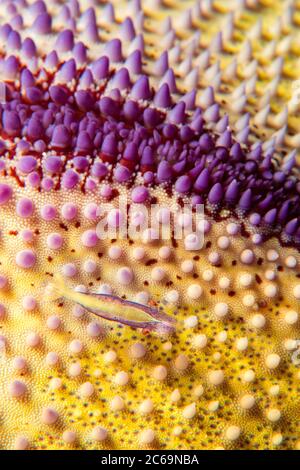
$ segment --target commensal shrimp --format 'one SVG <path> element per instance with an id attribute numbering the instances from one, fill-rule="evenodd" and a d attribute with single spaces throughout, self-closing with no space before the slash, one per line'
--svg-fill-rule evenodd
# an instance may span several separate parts
<path id="1" fill-rule="evenodd" d="M 125 300 L 117 296 L 104 294 L 78 292 L 66 286 L 63 280 L 59 277 L 55 276 L 51 282 L 46 285 L 46 297 L 50 300 L 56 300 L 63 298 L 79 305 L 89 312 L 104 319 L 126 325 L 131 327 L 138 328 L 148 331 L 154 331 L 161 334 L 168 334 L 174 332 L 175 328 L 175 319 L 160 311 L 154 307 L 140 304 L 133 301 Z"/>

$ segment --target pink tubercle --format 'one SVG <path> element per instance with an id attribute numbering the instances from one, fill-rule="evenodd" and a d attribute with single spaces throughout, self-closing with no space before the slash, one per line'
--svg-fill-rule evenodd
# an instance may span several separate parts
<path id="1" fill-rule="evenodd" d="M 69 221 L 70 221 L 77 217 L 78 213 L 78 208 L 75 204 L 71 203 L 66 203 L 62 206 L 61 210 L 61 214 L 63 218 Z"/>
<path id="2" fill-rule="evenodd" d="M 96 246 L 98 242 L 98 237 L 96 231 L 92 229 L 84 231 L 81 237 L 81 241 L 84 247 L 91 248 Z"/>
<path id="3" fill-rule="evenodd" d="M 22 305 L 24 309 L 24 310 L 28 311 L 32 311 L 37 308 L 37 303 L 36 299 L 32 296 L 28 295 L 28 296 L 23 297 L 22 301 Z"/>
<path id="4" fill-rule="evenodd" d="M 26 385 L 22 382 L 18 380 L 16 380 L 9 384 L 8 390 L 11 397 L 16 398 L 20 398 L 24 396 L 26 394 L 27 390 L 27 389 Z"/>
<path id="5" fill-rule="evenodd" d="M 107 198 L 111 197 L 113 192 L 112 188 L 108 185 L 102 185 L 102 187 L 100 189 L 100 195 L 103 197 Z"/>
<path id="6" fill-rule="evenodd" d="M 74 277 L 77 273 L 77 266 L 72 263 L 68 263 L 64 265 L 63 264 L 62 270 L 62 274 L 67 277 Z"/>
<path id="7" fill-rule="evenodd" d="M 32 230 L 28 229 L 23 229 L 20 234 L 21 236 L 21 237 L 25 243 L 31 243 L 33 241 L 34 235 Z"/>
<path id="8" fill-rule="evenodd" d="M 19 252 L 18 252 L 16 256 L 16 264 L 20 267 L 25 269 L 29 269 L 33 267 L 35 265 L 36 261 L 36 254 L 31 250 L 23 250 Z"/>
<path id="9" fill-rule="evenodd" d="M 0 320 L 2 320 L 4 318 L 6 310 L 4 305 L 0 303 Z"/>
<path id="10" fill-rule="evenodd" d="M 47 245 L 50 249 L 54 250 L 58 250 L 62 247 L 63 243 L 63 239 L 61 235 L 58 233 L 52 232 L 54 233 L 49 234 L 47 238 Z"/>
<path id="11" fill-rule="evenodd" d="M 34 205 L 31 199 L 27 198 L 21 198 L 17 203 L 16 208 L 16 212 L 18 216 L 24 218 L 28 218 L 32 216 L 34 211 Z"/>
<path id="12" fill-rule="evenodd" d="M 53 220 L 57 216 L 57 212 L 56 208 L 53 205 L 49 204 L 45 204 L 41 209 L 41 216 L 45 221 L 49 221 Z"/>
<path id="13" fill-rule="evenodd" d="M 97 220 L 99 213 L 99 209 L 97 204 L 95 203 L 90 203 L 86 205 L 84 209 L 84 216 L 89 220 Z"/>
<path id="14" fill-rule="evenodd" d="M 107 222 L 109 227 L 114 228 L 120 227 L 123 224 L 124 220 L 124 216 L 122 212 L 118 209 L 114 209 L 110 210 L 107 216 Z"/>
<path id="15" fill-rule="evenodd" d="M 6 288 L 8 284 L 8 280 L 6 276 L 0 274 L 0 289 L 4 289 Z"/>
<path id="16" fill-rule="evenodd" d="M 12 189 L 9 185 L 1 183 L 0 184 L 0 206 L 3 205 L 5 205 L 10 199 L 12 195 Z"/>

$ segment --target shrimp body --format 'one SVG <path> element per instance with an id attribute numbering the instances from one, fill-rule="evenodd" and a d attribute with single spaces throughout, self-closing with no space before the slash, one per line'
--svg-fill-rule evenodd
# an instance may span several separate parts
<path id="1" fill-rule="evenodd" d="M 60 298 L 64 298 L 81 306 L 86 310 L 97 316 L 109 321 L 117 322 L 131 327 L 145 329 L 164 333 L 173 331 L 175 326 L 175 320 L 157 309 L 156 308 L 123 299 L 117 296 L 104 294 L 88 293 L 77 292 L 67 287 L 62 279 L 54 279 L 54 281 L 47 285 L 46 290 L 47 297 L 53 300 Z"/>

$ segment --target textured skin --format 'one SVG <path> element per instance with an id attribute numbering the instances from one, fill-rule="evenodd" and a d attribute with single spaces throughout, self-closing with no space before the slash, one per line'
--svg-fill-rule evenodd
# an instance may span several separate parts
<path id="1" fill-rule="evenodd" d="M 274 236 L 256 245 L 252 235 L 261 231 L 249 223 L 248 216 L 215 206 L 209 208 L 210 231 L 205 235 L 204 246 L 199 252 L 185 250 L 182 240 L 175 247 L 168 239 L 146 244 L 129 240 L 98 240 L 95 247 L 83 246 L 81 236 L 87 229 L 95 229 L 97 220 L 89 220 L 83 213 L 88 204 L 95 203 L 100 207 L 106 200 L 99 192 L 99 180 L 94 190 L 83 190 L 83 184 L 70 189 L 56 187 L 48 191 L 31 188 L 27 181 L 21 186 L 6 168 L 15 166 L 15 142 L 1 128 L 2 139 L 12 146 L 13 159 L 5 151 L 1 157 L 7 167 L 0 171 L 0 182 L 11 185 L 12 197 L 1 207 L 0 274 L 7 277 L 7 285 L 0 289 L 0 303 L 4 308 L 0 320 L 0 394 L 0 447 L 38 449 L 135 449 L 139 448 L 170 449 L 300 449 L 299 411 L 300 369 L 290 358 L 297 347 L 292 341 L 300 339 L 299 319 L 290 325 L 286 320 L 286 312 L 299 311 L 299 295 L 295 295 L 295 287 L 299 285 L 299 254 L 293 238 L 285 248 Z M 211 38 L 224 27 L 231 9 L 236 17 L 232 39 L 224 42 L 224 51 L 212 52 L 210 65 L 220 60 L 221 71 L 238 55 L 239 64 L 237 76 L 222 76 L 220 85 L 215 74 L 199 70 L 197 103 L 207 109 L 201 97 L 206 86 L 213 85 L 222 116 L 227 111 L 233 131 L 241 126 L 236 124 L 246 111 L 250 113 L 249 145 L 261 138 L 266 150 L 275 146 L 279 166 L 287 153 L 299 149 L 299 106 L 290 105 L 288 119 L 278 115 L 291 98 L 292 83 L 298 79 L 300 2 L 244 1 L 249 6 L 239 10 L 233 1 L 215 3 L 209 12 L 209 2 L 203 1 L 202 19 L 194 18 L 192 26 L 185 22 L 183 12 L 195 7 L 192 1 L 152 2 L 143 2 L 145 50 L 143 69 L 156 91 L 162 77 L 155 76 L 155 61 L 167 47 L 171 63 L 172 45 L 164 45 L 164 19 L 171 15 L 176 37 L 174 44 L 182 44 L 180 60 L 172 65 L 176 73 L 178 93 L 172 95 L 174 104 L 195 85 L 185 78 L 189 72 L 179 64 L 191 55 L 187 51 L 189 38 L 201 29 L 200 47 L 191 59 L 196 66 L 200 53 L 210 48 Z M 78 271 L 67 283 L 73 286 L 84 285 L 94 292 L 103 284 L 108 284 L 116 295 L 134 300 L 140 292 L 147 291 L 152 301 L 178 320 L 176 333 L 168 338 L 99 320 L 87 312 L 78 318 L 72 304 L 64 301 L 48 302 L 44 296 L 44 283 L 67 263 L 74 263 Z M 108 22 L 102 4 L 95 7 L 101 42 L 91 41 L 81 32 L 84 27 L 78 18 L 76 37 L 89 46 L 88 63 L 100 56 L 107 41 L 119 35 L 120 23 L 129 15 L 134 19 L 137 34 L 141 31 L 138 2 L 113 1 L 117 21 Z M 58 19 L 54 22 L 55 35 L 40 36 L 30 29 L 33 19 L 27 6 L 21 9 L 26 28 L 21 36 L 34 38 L 41 57 L 53 49 L 57 33 L 65 27 L 65 21 Z M 258 61 L 256 88 L 251 91 L 253 72 L 246 78 L 246 63 L 238 54 L 247 38 L 251 40 L 254 56 Z M 160 203 L 169 206 L 179 197 L 175 191 L 167 191 L 163 184 L 150 185 L 151 194 Z M 16 264 L 16 254 L 25 249 L 33 250 L 37 258 L 32 269 L 24 269 Z M 26 196 L 34 203 L 34 213 L 27 219 L 16 214 L 16 202 Z M 133 270 L 134 278 L 129 286 L 118 283 L 116 271 L 125 265 Z M 294 5 L 293 22 L 284 24 L 276 36 L 276 18 L 283 18 L 289 3 Z M 69 202 L 76 203 L 78 214 L 71 222 L 61 214 L 62 206 Z M 247 99 L 242 107 L 231 94 L 246 80 Z M 48 247 L 47 236 L 58 232 L 63 238 L 63 246 L 56 251 Z M 53 221 L 45 221 L 39 213 L 46 203 L 58 209 Z M 17 399 L 11 395 L 11 384 L 17 380 L 26 384 L 26 393 Z M 43 423 L 43 409 L 52 407 L 58 414 L 54 424 Z M 137 343 L 144 344 L 146 355 L 138 360 L 132 356 L 132 347 Z M 202 293 L 198 300 L 191 300 L 187 289 L 194 284 L 202 286 Z M 166 270 L 165 278 L 159 282 L 151 280 L 152 269 L 157 266 Z M 263 20 L 263 35 L 252 40 L 250 33 L 259 19 Z M 112 188 L 131 197 L 131 187 L 110 180 Z M 228 306 L 228 315 L 220 319 L 215 315 L 215 305 L 221 302 Z M 210 372 L 224 371 L 224 382 L 219 385 L 212 385 Z M 285 58 L 283 72 L 271 70 L 270 66 L 277 56 Z M 25 311 L 24 296 L 34 296 L 38 305 L 31 311 Z M 96 271 L 90 275 L 83 270 L 84 261 L 91 259 L 97 263 Z M 254 260 L 248 265 L 240 259 L 245 248 L 254 251 Z M 142 261 L 134 260 L 134 247 L 143 245 L 146 253 Z M 124 370 L 130 378 L 127 384 L 118 385 L 115 374 Z M 266 97 L 267 87 L 276 76 L 280 79 L 271 98 Z M 274 369 L 267 366 L 270 353 L 280 356 L 280 364 Z M 114 261 L 109 254 L 110 246 L 122 247 L 122 256 Z M 170 246 L 172 253 L 167 261 L 159 257 L 160 246 Z M 153 409 L 146 414 L 141 412 L 140 405 L 146 399 L 152 399 Z M 271 108 L 266 123 L 256 116 L 270 102 Z M 254 406 L 247 411 L 241 404 L 248 394 L 255 398 Z M 124 409 L 117 411 L 111 401 L 116 395 L 124 399 Z M 34 348 L 29 345 L 28 334 L 37 332 L 41 340 Z M 56 330 L 49 329 L 49 318 L 55 315 L 62 321 Z M 253 326 L 253 316 L 263 314 L 266 324 L 262 327 Z M 228 234 L 229 222 L 244 227 L 234 236 Z M 76 354 L 69 347 L 73 340 L 79 340 L 84 348 Z M 81 370 L 77 377 L 71 377 L 70 365 L 80 362 Z M 22 229 L 31 229 L 34 239 L 29 243 L 22 238 Z M 165 301 L 166 293 L 177 290 L 178 300 L 174 303 Z M 157 366 L 167 367 L 167 378 L 157 380 Z M 182 261 L 193 260 L 193 272 L 183 272 Z M 18 356 L 26 359 L 27 367 L 18 371 L 15 366 Z M 51 2 L 47 10 L 54 16 L 62 6 Z M 230 245 L 224 249 L 219 247 L 221 235 L 229 237 Z M 272 136 L 286 125 L 284 137 L 272 142 Z M 93 385 L 93 394 L 88 397 L 83 395 L 87 381 Z M 57 364 L 49 366 L 49 355 L 53 351 L 59 356 Z M 255 379 L 247 383 L 244 379 L 244 372 L 255 371 Z M 246 273 L 252 276 L 249 286 L 242 285 L 241 276 Z M 268 58 L 266 51 L 273 40 L 276 52 Z M 212 264 L 209 254 L 219 252 L 220 261 Z M 123 41 L 124 57 L 131 51 L 129 42 Z M 247 349 L 239 348 L 239 340 L 248 337 Z M 277 414 L 269 410 L 280 410 L 280 418 L 274 422 L 269 418 Z M 207 345 L 201 347 L 199 334 L 206 335 Z M 5 2 L 1 6 L 1 25 L 7 7 Z M 10 54 L 2 40 L 1 47 L 4 57 Z M 4 80 L 17 89 L 20 83 L 7 80 L 4 73 Z M 69 442 L 68 430 L 74 432 L 74 442 Z M 137 173 L 135 183 L 143 183 L 142 175 Z M 97 426 L 105 429 L 100 436 L 94 431 Z M 191 316 L 197 316 L 197 325 L 191 326 Z M 288 36 L 292 39 L 289 47 L 283 42 Z M 70 58 L 73 52 L 66 52 L 62 60 Z M 55 388 L 54 378 L 60 379 L 59 388 Z M 298 168 L 294 166 L 293 175 L 298 179 Z M 191 195 L 185 194 L 182 198 L 188 202 Z M 69 86 L 72 95 L 75 86 L 72 82 Z M 209 281 L 207 269 L 214 274 Z M 82 11 L 88 7 L 82 2 Z M 79 176 L 85 181 L 86 174 Z"/>

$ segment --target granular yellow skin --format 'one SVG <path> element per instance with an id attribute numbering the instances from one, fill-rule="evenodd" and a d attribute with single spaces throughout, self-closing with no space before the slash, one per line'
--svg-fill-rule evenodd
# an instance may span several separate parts
<path id="1" fill-rule="evenodd" d="M 226 235 L 226 228 L 231 218 L 214 223 L 200 252 L 186 252 L 179 240 L 176 250 L 169 241 L 145 246 L 146 258 L 141 263 L 133 259 L 133 248 L 141 243 L 128 241 L 99 241 L 96 247 L 87 249 L 80 242 L 81 233 L 95 225 L 82 217 L 82 210 L 90 202 L 103 203 L 101 199 L 78 191 L 39 193 L 17 187 L 11 179 L 5 177 L 14 188 L 14 198 L 8 206 L 0 207 L 1 232 L 0 245 L 0 272 L 8 277 L 8 287 L 0 291 L 0 301 L 5 307 L 5 315 L 0 321 L 0 362 L 0 449 L 16 449 L 21 436 L 26 438 L 28 449 L 270 449 L 300 449 L 300 367 L 291 360 L 294 349 L 286 350 L 286 340 L 300 340 L 299 321 L 289 326 L 284 318 L 288 311 L 299 311 L 299 302 L 292 293 L 299 280 L 300 255 L 294 248 L 283 248 L 274 237 L 259 247 L 241 235 L 230 236 L 231 246 L 221 251 L 217 245 L 218 237 Z M 227 42 L 222 53 L 212 54 L 213 62 L 219 59 L 222 71 L 231 62 L 259 18 L 264 20 L 262 38 L 252 41 L 254 59 L 258 61 L 258 77 L 255 93 L 249 93 L 245 110 L 239 113 L 232 109 L 231 93 L 245 80 L 245 64 L 239 63 L 236 78 L 223 80 L 215 97 L 233 125 L 246 110 L 251 114 L 251 143 L 258 138 L 269 140 L 277 129 L 273 119 L 291 99 L 291 84 L 299 78 L 299 45 L 300 1 L 295 1 L 294 24 L 283 29 L 279 38 L 274 38 L 272 26 L 286 2 L 260 0 L 255 8 L 246 10 L 235 21 L 233 40 Z M 93 293 L 102 284 L 109 284 L 115 294 L 134 300 L 137 293 L 146 290 L 154 302 L 179 321 L 174 335 L 167 338 L 99 320 L 87 312 L 80 318 L 74 317 L 72 304 L 64 301 L 48 302 L 44 297 L 44 283 L 66 263 L 74 263 L 78 268 L 78 274 L 68 282 L 70 286 L 85 284 Z M 170 14 L 174 20 L 174 28 L 183 11 L 194 5 L 192 1 L 175 1 L 156 11 L 148 1 L 145 6 L 147 59 L 145 66 L 150 76 L 154 61 L 162 53 L 161 36 L 157 34 L 158 25 Z M 274 39 L 278 43 L 291 34 L 291 46 L 285 57 L 283 73 L 275 95 L 270 98 L 271 109 L 269 118 L 265 125 L 252 124 L 271 79 L 268 68 L 272 61 L 265 57 L 266 46 Z M 227 11 L 227 2 L 218 1 L 212 16 L 195 24 L 193 31 L 181 30 L 181 40 L 187 40 L 197 29 L 201 28 L 203 49 L 220 29 Z M 68 201 L 76 202 L 81 212 L 76 220 L 67 223 L 59 216 L 52 222 L 44 222 L 39 216 L 39 209 L 46 203 L 54 204 L 59 209 Z M 22 227 L 37 231 L 32 244 L 37 255 L 37 262 L 33 270 L 20 269 L 15 262 L 16 253 L 25 247 L 20 235 Z M 284 153 L 299 147 L 299 112 L 295 109 L 288 114 L 288 128 L 290 132 L 283 145 Z M 29 220 L 18 219 L 15 213 L 16 199 L 27 196 L 33 198 L 37 214 Z M 130 266 L 134 272 L 134 282 L 128 287 L 121 286 L 116 279 L 116 270 L 122 266 Z M 63 248 L 58 251 L 50 250 L 46 244 L 47 234 L 59 232 L 64 238 Z M 16 380 L 24 382 L 28 390 L 22 398 L 13 398 L 9 391 L 9 385 Z M 54 425 L 43 424 L 41 416 L 45 406 L 57 410 L 58 418 Z M 151 271 L 155 265 L 167 270 L 167 277 L 161 282 L 151 282 Z M 219 320 L 213 312 L 217 302 L 229 304 L 229 316 Z M 200 284 L 203 290 L 201 297 L 193 302 L 186 292 L 191 284 Z M 31 294 L 37 301 L 37 308 L 30 312 L 23 310 L 22 298 Z M 255 252 L 255 262 L 251 265 L 241 264 L 240 255 L 245 248 Z M 131 349 L 136 342 L 144 345 L 147 354 L 141 359 L 133 359 Z M 107 254 L 112 243 L 123 248 L 123 256 L 114 262 Z M 97 272 L 89 276 L 81 267 L 88 258 L 97 261 Z M 221 385 L 211 385 L 209 372 L 223 370 L 225 378 Z M 114 0 L 118 22 L 126 18 L 125 1 Z M 170 244 L 173 251 L 171 258 L 166 262 L 159 258 L 159 247 Z M 275 370 L 266 367 L 266 358 L 271 354 L 279 354 L 281 361 Z M 175 305 L 164 303 L 165 294 L 173 289 L 178 290 L 179 298 Z M 28 333 L 39 333 L 41 342 L 36 348 L 29 347 L 26 341 Z M 207 257 L 215 249 L 222 257 L 221 267 L 213 267 Z M 267 322 L 263 328 L 255 328 L 250 321 L 255 314 L 262 314 Z M 61 326 L 53 332 L 47 325 L 47 319 L 54 314 L 61 320 Z M 241 399 L 246 395 L 254 396 L 255 404 L 249 411 L 242 408 Z M 115 384 L 115 375 L 121 371 L 128 372 L 129 380 L 124 386 Z M 90 338 L 88 324 L 95 321 L 102 327 L 98 337 Z M 190 274 L 182 273 L 181 262 L 188 259 L 194 261 L 194 271 Z M 81 386 L 89 381 L 95 387 L 92 396 L 83 398 Z M 111 400 L 117 395 L 124 400 L 124 410 L 112 410 Z M 146 414 L 141 413 L 140 404 L 149 397 L 153 403 L 153 410 Z M 106 440 L 96 441 L 93 432 L 98 425 L 107 431 Z M 155 438 L 148 444 L 141 443 L 141 433 L 146 430 L 154 431 Z M 28 364 L 24 371 L 16 371 L 13 360 L 23 356 Z M 250 287 L 242 287 L 239 277 L 246 272 L 254 277 Z M 84 347 L 79 354 L 71 353 L 69 347 L 73 340 L 79 340 Z M 58 354 L 59 362 L 53 368 L 45 361 L 50 351 Z M 157 366 L 167 367 L 167 377 L 161 381 L 154 377 Z M 102 32 L 106 40 L 114 36 L 116 25 L 106 25 Z M 188 367 L 180 371 L 176 365 L 179 354 L 188 358 Z M 207 335 L 207 344 L 203 349 L 194 345 L 198 334 Z M 70 365 L 80 362 L 81 372 L 78 377 L 70 377 Z M 275 297 L 267 297 L 264 290 L 270 283 L 279 289 Z M 239 427 L 239 437 L 235 440 L 228 439 L 228 428 Z M 243 351 L 237 350 L 237 340 L 247 337 L 249 346 Z M 256 303 L 249 308 L 243 304 L 244 295 L 253 295 Z M 280 410 L 280 419 L 274 423 L 268 418 L 270 410 Z M 178 86 L 181 93 L 189 91 L 178 71 Z M 75 432 L 75 441 L 69 444 L 64 437 L 67 430 Z M 250 370 L 255 372 L 254 382 L 245 382 L 244 373 Z M 186 326 L 185 319 L 196 315 L 198 323 L 193 327 Z M 230 278 L 230 288 L 221 288 L 219 282 L 222 277 Z M 187 418 L 185 408 L 195 403 L 194 417 Z M 160 202 L 171 203 L 162 190 L 156 190 Z M 203 280 L 203 271 L 213 270 L 214 278 L 210 281 Z M 274 262 L 267 259 L 268 250 L 275 250 L 279 256 Z M 288 256 L 296 257 L 296 265 L 293 269 L 286 266 Z M 210 84 L 201 73 L 198 87 L 202 89 Z M 276 279 L 271 282 L 265 277 L 268 270 L 276 271 Z M 116 360 L 108 364 L 106 354 L 115 351 Z M 60 379 L 60 388 L 54 389 L 53 379 Z M 148 259 L 156 260 L 156 264 L 146 265 Z"/>
<path id="2" fill-rule="evenodd" d="M 124 248 L 122 259 L 113 262 L 107 254 L 112 242 L 104 240 L 91 250 L 80 246 L 80 235 L 89 226 L 83 216 L 68 224 L 68 231 L 59 228 L 60 218 L 53 222 L 23 223 L 39 230 L 33 245 L 38 251 L 38 264 L 33 270 L 25 270 L 17 267 L 13 258 L 20 247 L 20 223 L 12 218 L 13 204 L 3 212 L 1 255 L 1 271 L 9 276 L 9 289 L 0 292 L 0 300 L 6 307 L 6 314 L 0 325 L 2 335 L 6 337 L 6 349 L 2 351 L 1 382 L 1 448 L 14 448 L 17 437 L 26 436 L 32 449 L 104 448 L 127 449 L 144 448 L 139 439 L 142 430 L 151 428 L 155 433 L 155 440 L 145 448 L 165 449 L 202 449 L 227 448 L 254 449 L 279 448 L 271 441 L 279 432 L 283 437 L 280 449 L 295 449 L 299 436 L 299 368 L 291 362 L 291 352 L 284 349 L 286 338 L 299 338 L 299 323 L 289 327 L 284 320 L 285 312 L 299 308 L 292 292 L 297 282 L 297 270 L 285 267 L 284 260 L 293 254 L 299 263 L 299 256 L 293 249 L 281 248 L 274 239 L 253 250 L 257 259 L 262 258 L 264 263 L 245 266 L 239 261 L 239 254 L 252 244 L 241 236 L 231 237 L 231 246 L 226 250 L 219 250 L 216 242 L 226 231 L 228 220 L 213 224 L 211 232 L 205 236 L 205 246 L 198 252 L 186 252 L 181 241 L 168 262 L 162 262 L 158 255 L 159 246 L 165 242 L 144 246 L 147 254 L 144 262 L 132 264 L 136 280 L 129 288 L 119 285 L 114 278 L 118 267 L 131 264 L 133 247 L 142 245 L 135 241 L 133 245 L 127 240 L 115 243 Z M 89 313 L 78 319 L 72 313 L 73 306 L 65 301 L 50 303 L 43 298 L 43 281 L 52 273 L 59 272 L 65 262 L 77 264 L 79 274 L 69 281 L 69 285 L 84 284 L 94 291 L 100 283 L 109 283 L 117 294 L 134 300 L 134 293 L 146 288 L 144 282 L 150 279 L 147 289 L 153 299 L 179 321 L 175 335 L 166 338 L 100 320 Z M 280 289 L 275 299 L 268 299 L 263 292 L 267 282 L 263 275 L 269 268 L 277 271 L 276 285 Z M 146 259 L 157 259 L 157 265 L 166 269 L 169 276 L 161 283 L 151 282 L 151 266 L 146 266 Z M 64 249 L 56 252 L 45 247 L 44 241 L 52 231 L 60 231 L 64 238 Z M 9 395 L 8 384 L 17 379 L 27 384 L 27 394 L 18 400 Z M 53 407 L 59 414 L 58 422 L 50 426 L 40 422 L 43 407 Z M 170 280 L 181 295 L 176 305 L 165 304 L 162 300 Z M 83 207 L 85 200 L 83 194 L 56 193 L 56 207 L 71 198 Z M 190 283 L 198 283 L 204 288 L 200 299 L 192 302 L 185 294 Z M 240 287 L 239 276 L 245 272 L 259 276 L 263 282 L 254 281 L 250 288 Z M 220 387 L 208 383 L 209 372 L 222 369 L 226 379 Z M 216 302 L 227 302 L 230 311 L 229 316 L 219 320 L 213 312 Z M 25 312 L 20 301 L 26 295 L 33 295 L 39 304 L 33 312 Z M 277 352 L 281 358 L 280 366 L 273 371 L 265 366 L 266 356 Z M 249 308 L 242 304 L 244 294 L 254 294 L 258 302 L 265 301 L 265 306 Z M 141 359 L 133 359 L 130 352 L 133 343 L 142 343 L 148 353 Z M 196 256 L 194 274 L 183 274 L 180 269 L 181 262 Z M 83 274 L 82 265 L 87 258 L 97 261 L 97 272 L 93 275 Z M 13 369 L 13 358 L 23 356 L 28 362 L 27 371 L 19 373 Z M 243 410 L 239 401 L 246 394 L 254 395 L 256 403 L 252 410 Z M 96 320 L 102 328 L 98 337 L 91 339 L 87 333 L 87 324 Z M 263 314 L 268 321 L 263 329 L 253 328 L 251 319 L 255 313 Z M 99 443 L 93 439 L 93 430 L 98 425 L 108 431 L 108 439 Z M 212 267 L 207 258 L 215 248 L 222 256 L 222 267 Z M 39 333 L 41 340 L 39 347 L 31 348 L 25 344 L 29 332 Z M 225 436 L 229 426 L 238 426 L 241 430 L 240 438 L 232 443 Z M 47 328 L 47 317 L 57 314 L 62 323 L 57 332 Z M 80 386 L 87 381 L 94 385 L 94 393 L 90 398 L 81 397 Z M 111 409 L 110 400 L 118 395 L 125 401 L 125 409 L 116 412 Z M 154 368 L 161 365 L 167 368 L 168 376 L 160 382 L 153 377 Z M 154 410 L 145 416 L 139 410 L 140 404 L 149 397 L 153 402 Z M 115 385 L 115 375 L 124 370 L 130 375 L 128 385 Z M 175 360 L 181 353 L 189 359 L 187 370 L 177 370 Z M 273 424 L 266 417 L 267 410 L 280 409 L 282 418 Z M 52 368 L 45 363 L 48 352 L 57 352 L 60 362 Z M 71 446 L 61 438 L 66 429 L 76 432 L 76 440 Z M 83 351 L 76 355 L 68 350 L 72 340 L 81 340 Z M 183 411 L 191 403 L 196 403 L 196 415 L 191 419 L 184 418 Z M 206 334 L 208 344 L 202 349 L 195 347 L 195 337 L 199 334 Z M 78 362 L 81 366 L 81 374 L 75 378 L 69 377 L 70 364 Z M 247 384 L 243 380 L 243 373 L 250 369 L 255 372 L 255 381 Z M 237 351 L 236 340 L 248 337 L 247 351 Z M 269 249 L 278 250 L 279 259 L 270 263 L 265 256 Z M 226 276 L 232 281 L 229 289 L 219 289 L 219 279 Z M 197 315 L 198 325 L 189 328 L 183 321 L 192 315 Z M 206 283 L 201 276 L 206 269 L 214 271 L 214 279 Z M 115 362 L 107 364 L 105 353 L 113 350 L 116 354 Z M 61 388 L 52 390 L 53 378 L 61 378 Z M 228 338 L 223 344 L 218 338 L 218 334 L 226 330 Z M 180 400 L 173 404 L 171 395 L 178 388 Z M 197 398 L 194 390 L 203 386 L 203 394 Z M 279 385 L 278 395 L 272 396 L 272 387 Z M 213 402 L 218 402 L 218 409 L 212 412 Z M 181 427 L 179 437 L 172 432 Z M 167 197 L 161 194 L 162 202 Z"/>

